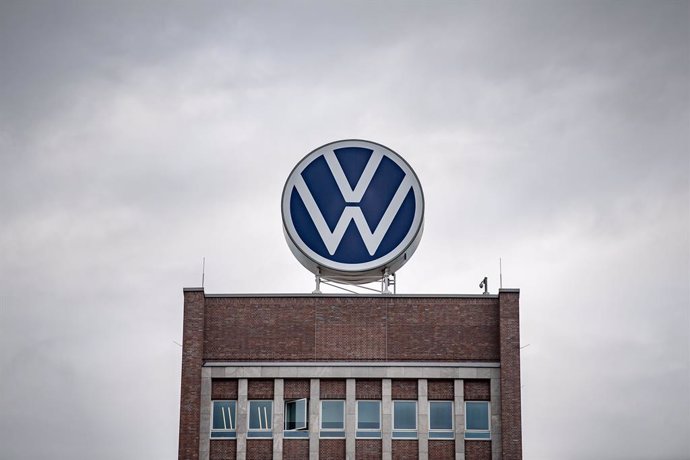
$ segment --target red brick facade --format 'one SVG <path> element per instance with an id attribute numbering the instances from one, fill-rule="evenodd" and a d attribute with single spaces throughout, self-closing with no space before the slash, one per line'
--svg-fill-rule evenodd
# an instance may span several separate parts
<path id="1" fill-rule="evenodd" d="M 393 400 L 416 400 L 418 396 L 418 380 L 408 379 L 401 380 L 399 379 L 393 379 L 391 383 L 392 397 Z"/>
<path id="2" fill-rule="evenodd" d="M 454 380 L 429 380 L 428 383 L 427 396 L 429 400 L 453 400 L 455 391 L 454 388 Z"/>
<path id="3" fill-rule="evenodd" d="M 321 439 L 319 443 L 319 459 L 338 460 L 345 460 L 346 456 L 345 455 L 346 443 L 344 439 Z"/>
<path id="4" fill-rule="evenodd" d="M 325 379 L 320 381 L 320 399 L 346 399 L 346 381 L 343 379 Z"/>
<path id="5" fill-rule="evenodd" d="M 247 443 L 246 460 L 272 460 L 273 452 L 273 440 L 266 440 L 248 439 Z"/>
<path id="6" fill-rule="evenodd" d="M 284 397 L 286 400 L 293 399 L 305 398 L 309 398 L 310 394 L 310 379 L 284 379 Z"/>
<path id="7" fill-rule="evenodd" d="M 238 392 L 238 383 L 237 379 L 212 379 L 212 394 L 211 398 L 214 400 L 236 400 Z"/>
<path id="8" fill-rule="evenodd" d="M 428 453 L 429 460 L 446 460 L 455 458 L 455 441 L 449 440 L 429 440 L 428 450 L 429 454 Z M 464 442 L 461 439 L 460 442 Z M 471 458 L 470 456 L 465 458 Z"/>
<path id="9" fill-rule="evenodd" d="M 179 460 L 199 460 L 202 385 L 201 370 L 204 364 L 220 364 L 230 362 L 403 362 L 441 362 L 500 363 L 500 392 L 500 411 L 502 460 L 518 460 L 522 459 L 520 401 L 519 292 L 505 289 L 497 296 L 220 296 L 205 296 L 203 290 L 185 290 L 180 417 Z M 492 441 L 428 440 L 429 459 L 454 458 L 455 442 L 464 442 L 466 460 L 491 458 Z M 382 380 L 378 378 L 355 378 L 355 399 L 382 399 Z M 238 399 L 238 379 L 213 378 L 209 391 L 212 399 Z M 471 378 L 463 380 L 464 400 L 491 400 L 490 381 Z M 453 400 L 455 381 L 430 378 L 426 382 L 428 400 Z M 259 377 L 246 380 L 248 399 L 273 399 L 275 381 Z M 415 379 L 393 378 L 391 382 L 392 399 L 417 399 L 419 382 Z M 246 439 L 246 459 L 272 459 L 273 441 L 268 439 Z M 319 390 L 321 399 L 346 399 L 346 380 L 342 379 L 320 379 Z M 311 381 L 305 378 L 283 380 L 284 399 L 309 398 Z M 215 439 L 210 442 L 210 459 L 235 459 L 238 444 L 236 440 Z M 345 439 L 320 439 L 318 448 L 321 458 L 338 460 L 345 457 Z M 381 459 L 382 440 L 356 439 L 356 459 Z M 285 439 L 283 443 L 283 458 L 309 458 L 309 439 Z M 416 458 L 419 441 L 393 440 L 393 458 Z"/>
<path id="10" fill-rule="evenodd" d="M 382 397 L 382 381 L 379 379 L 356 379 L 356 399 L 361 400 L 380 400 Z"/>
<path id="11" fill-rule="evenodd" d="M 285 439 L 283 442 L 283 460 L 304 460 L 309 458 L 309 440 L 295 439 Z"/>
<path id="12" fill-rule="evenodd" d="M 484 441 L 465 441 L 465 459 L 482 460 L 491 460 L 491 443 Z M 503 459 L 507 458 L 504 453 Z"/>
<path id="13" fill-rule="evenodd" d="M 389 297 L 337 297 L 313 296 L 309 297 L 207 297 L 205 305 L 206 316 L 203 347 L 203 360 L 208 361 L 240 361 L 498 361 L 500 356 L 498 299 L 494 297 L 484 298 L 431 297 L 427 298 Z"/>
<path id="14" fill-rule="evenodd" d="M 236 460 L 236 452 L 237 448 L 235 440 L 223 439 L 215 440 L 210 444 L 210 457 L 215 460 Z"/>
<path id="15" fill-rule="evenodd" d="M 480 379 L 476 380 L 464 380 L 464 401 L 490 401 L 490 381 L 485 379 Z"/>
<path id="16" fill-rule="evenodd" d="M 417 440 L 392 440 L 392 460 L 417 460 L 419 455 L 419 446 Z"/>
<path id="17" fill-rule="evenodd" d="M 382 456 L 382 441 L 377 439 L 357 439 L 356 441 L 355 454 L 356 460 L 380 460 Z"/>

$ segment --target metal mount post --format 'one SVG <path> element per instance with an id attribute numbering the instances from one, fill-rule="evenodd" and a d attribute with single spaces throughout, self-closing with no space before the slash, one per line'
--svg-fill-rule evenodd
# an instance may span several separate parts
<path id="1" fill-rule="evenodd" d="M 320 286 L 321 282 L 320 271 L 315 276 L 315 289 L 316 290 L 312 291 L 312 294 L 321 294 Z"/>

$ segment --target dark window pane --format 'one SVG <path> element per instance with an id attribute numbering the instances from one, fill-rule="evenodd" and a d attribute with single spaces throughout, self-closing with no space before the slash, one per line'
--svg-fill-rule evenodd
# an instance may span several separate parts
<path id="1" fill-rule="evenodd" d="M 453 416 L 452 407 L 453 403 L 448 401 L 441 402 L 430 402 L 430 430 L 452 430 L 453 424 L 452 418 Z"/>
<path id="2" fill-rule="evenodd" d="M 417 416 L 416 411 L 416 403 L 409 401 L 394 401 L 394 424 L 393 428 L 396 430 L 403 430 L 407 429 L 412 430 L 416 430 L 416 420 Z"/>
<path id="3" fill-rule="evenodd" d="M 489 406 L 487 402 L 466 402 L 466 430 L 489 430 Z"/>
<path id="4" fill-rule="evenodd" d="M 235 401 L 213 401 L 213 422 L 212 429 L 231 430 L 235 429 Z"/>
<path id="5" fill-rule="evenodd" d="M 272 419 L 272 401 L 249 401 L 249 430 L 270 430 L 272 425 L 271 423 Z"/>
<path id="6" fill-rule="evenodd" d="M 358 401 L 358 429 L 380 429 L 380 401 Z"/>
<path id="7" fill-rule="evenodd" d="M 322 429 L 344 429 L 344 401 L 322 401 Z"/>

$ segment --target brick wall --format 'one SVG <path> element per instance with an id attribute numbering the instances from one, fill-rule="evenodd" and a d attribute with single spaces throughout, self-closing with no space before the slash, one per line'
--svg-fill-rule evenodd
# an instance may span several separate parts
<path id="1" fill-rule="evenodd" d="M 284 399 L 288 400 L 291 399 L 310 398 L 310 379 L 284 379 Z"/>
<path id="2" fill-rule="evenodd" d="M 236 400 L 238 392 L 238 381 L 235 379 L 212 379 L 212 394 L 211 398 L 214 400 Z"/>
<path id="3" fill-rule="evenodd" d="M 459 298 L 349 297 L 206 297 L 205 336 L 203 350 L 205 359 L 211 361 L 335 361 L 339 360 L 352 361 L 497 361 L 499 357 L 498 298 Z"/>
<path id="4" fill-rule="evenodd" d="M 236 460 L 236 448 L 237 450 L 236 440 L 224 440 L 216 439 L 210 441 L 210 451 L 209 460 Z"/>
<path id="5" fill-rule="evenodd" d="M 519 292 L 515 290 L 503 290 L 499 292 L 500 308 L 500 333 L 501 389 L 501 406 L 502 442 L 503 460 L 522 460 L 521 407 L 520 362 L 519 313 Z"/>
<path id="6" fill-rule="evenodd" d="M 380 460 L 382 457 L 382 441 L 377 439 L 357 439 L 355 446 L 355 456 L 356 460 Z"/>
<path id="7" fill-rule="evenodd" d="M 324 379 L 320 381 L 320 399 L 346 399 L 346 379 Z"/>
<path id="8" fill-rule="evenodd" d="M 285 439 L 283 442 L 283 460 L 307 460 L 309 457 L 309 439 Z"/>
<path id="9" fill-rule="evenodd" d="M 344 439 L 319 439 L 319 458 L 326 460 L 345 460 L 345 456 L 346 442 Z"/>
<path id="10" fill-rule="evenodd" d="M 201 369 L 203 362 L 204 325 L 205 321 L 205 299 L 203 291 L 193 291 L 185 290 L 184 295 L 184 315 L 180 410 L 179 443 L 178 456 L 180 460 L 197 460 L 199 456 L 199 436 L 201 393 Z"/>
<path id="11" fill-rule="evenodd" d="M 487 441 L 465 441 L 465 460 L 491 460 L 492 456 L 491 453 L 491 442 Z"/>
<path id="12" fill-rule="evenodd" d="M 463 384 L 464 388 L 464 401 L 490 401 L 490 381 L 485 379 L 481 379 L 477 380 L 471 379 L 473 380 L 464 380 Z"/>
<path id="13" fill-rule="evenodd" d="M 428 446 L 429 460 L 447 460 L 455 458 L 455 440 L 429 440 Z M 466 457 L 466 460 L 474 460 L 470 457 Z"/>
<path id="14" fill-rule="evenodd" d="M 418 380 L 406 379 L 402 380 L 396 379 L 392 379 L 391 385 L 392 399 L 403 400 L 418 400 Z"/>
<path id="15" fill-rule="evenodd" d="M 417 440 L 392 440 L 392 460 L 417 460 L 419 457 L 419 446 Z"/>
<path id="16" fill-rule="evenodd" d="M 273 399 L 274 395 L 274 379 L 248 379 L 248 400 L 257 399 Z"/>
<path id="17" fill-rule="evenodd" d="M 269 439 L 248 439 L 247 442 L 246 460 L 272 460 L 273 454 L 273 441 Z"/>
<path id="18" fill-rule="evenodd" d="M 360 400 L 368 399 L 373 400 L 382 399 L 382 379 L 356 379 L 356 390 L 355 399 Z"/>
<path id="19" fill-rule="evenodd" d="M 438 379 L 440 380 L 433 379 L 435 380 L 428 380 L 428 385 L 427 392 L 429 400 L 454 400 L 454 380 L 446 380 Z"/>

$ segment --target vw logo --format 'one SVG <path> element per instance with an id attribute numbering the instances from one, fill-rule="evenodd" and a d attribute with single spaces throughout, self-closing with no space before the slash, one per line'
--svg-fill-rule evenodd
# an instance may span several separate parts
<path id="1" fill-rule="evenodd" d="M 327 144 L 311 152 L 291 172 L 284 187 L 282 199 L 282 210 L 284 229 L 289 246 L 300 262 L 312 272 L 351 282 L 366 282 L 381 279 L 385 271 L 392 273 L 404 264 L 416 248 L 422 233 L 424 205 L 422 190 L 418 179 L 411 167 L 397 154 L 383 145 L 361 140 L 344 140 Z"/>

